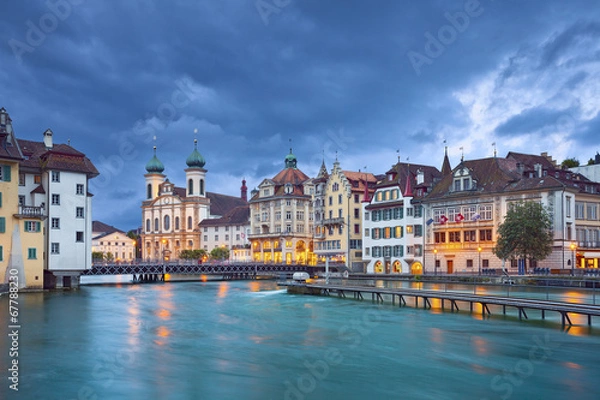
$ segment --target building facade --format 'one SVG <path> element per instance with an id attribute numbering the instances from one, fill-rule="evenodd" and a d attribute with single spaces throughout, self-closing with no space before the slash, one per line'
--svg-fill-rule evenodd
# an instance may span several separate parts
<path id="1" fill-rule="evenodd" d="M 244 205 L 235 208 L 221 218 L 207 219 L 203 220 L 200 224 L 200 228 L 202 248 L 209 253 L 215 248 L 222 247 L 230 250 L 230 256 L 229 260 L 233 262 L 246 262 L 251 261 L 250 243 L 248 239 L 250 232 L 250 212 L 249 205 Z"/>
<path id="2" fill-rule="evenodd" d="M 259 186 L 257 191 L 250 200 L 250 221 L 251 231 L 249 238 L 251 244 L 253 261 L 269 263 L 304 264 L 315 265 L 316 257 L 313 251 L 313 212 L 312 205 L 315 192 L 315 182 L 297 168 L 297 160 L 290 148 L 290 154 L 285 157 L 285 168 L 271 179 L 264 179 Z"/>
<path id="3" fill-rule="evenodd" d="M 364 228 L 363 251 L 367 273 L 374 273 L 397 274 L 404 273 L 419 274 L 424 273 L 424 249 L 424 231 L 425 227 L 423 218 L 422 207 L 418 201 L 424 197 L 441 177 L 441 173 L 435 167 L 397 162 L 377 184 L 373 196 L 364 200 L 363 205 L 363 222 Z"/>
<path id="4" fill-rule="evenodd" d="M 122 262 L 132 262 L 136 260 L 136 240 L 131 238 L 124 232 L 112 226 L 103 223 L 99 221 L 92 221 L 92 253 L 98 254 L 102 252 L 103 260 Z M 103 261 L 95 259 L 94 262 Z"/>
<path id="5" fill-rule="evenodd" d="M 146 198 L 142 203 L 142 233 L 140 238 L 142 250 L 142 257 L 147 260 L 178 259 L 180 251 L 201 249 L 203 245 L 199 225 L 204 219 L 220 218 L 237 206 L 242 206 L 246 204 L 245 198 L 224 195 L 207 191 L 205 161 L 197 149 L 197 141 L 194 141 L 194 149 L 186 161 L 186 187 L 176 187 L 163 173 L 165 168 L 156 155 L 156 146 L 152 159 L 147 163 L 145 176 L 146 190 Z"/>
<path id="6" fill-rule="evenodd" d="M 364 271 L 363 256 L 362 202 L 365 196 L 369 197 L 373 192 L 377 179 L 372 173 L 342 170 L 339 161 L 335 160 L 332 170 L 324 182 L 319 181 L 325 174 L 319 173 L 315 202 L 315 253 L 318 257 L 319 263 L 324 263 L 326 257 L 335 262 L 343 263 L 352 270 L 360 272 Z"/>
<path id="7" fill-rule="evenodd" d="M 599 185 L 578 174 L 559 168 L 546 153 L 539 156 L 511 152 L 503 159 L 497 157 L 467 161 L 463 160 L 435 186 L 430 194 L 423 199 L 424 213 L 429 228 L 426 233 L 425 264 L 434 265 L 434 270 L 449 274 L 456 273 L 479 274 L 491 268 L 497 270 L 504 268 L 512 274 L 532 272 L 536 267 L 554 270 L 569 269 L 594 264 L 584 260 L 582 256 L 588 249 L 581 249 L 575 241 L 578 224 L 576 206 L 585 211 L 589 202 L 591 211 L 600 198 Z M 551 216 L 553 237 L 553 252 L 546 260 L 500 260 L 492 253 L 497 239 L 497 228 L 503 221 L 508 209 L 513 203 L 533 200 L 543 205 Z M 589 231 L 593 231 L 598 223 L 588 221 Z M 587 214 L 581 212 L 582 222 Z"/>

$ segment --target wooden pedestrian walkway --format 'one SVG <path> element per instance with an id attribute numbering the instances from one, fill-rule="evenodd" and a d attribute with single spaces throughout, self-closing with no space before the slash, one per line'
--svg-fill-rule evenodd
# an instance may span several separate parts
<path id="1" fill-rule="evenodd" d="M 348 286 L 314 283 L 280 282 L 279 285 L 288 287 L 288 292 L 327 296 L 336 295 L 343 298 L 351 296 L 355 299 L 363 300 L 366 295 L 370 294 L 373 302 L 384 303 L 384 296 L 391 298 L 391 302 L 394 306 L 397 300 L 399 307 L 406 306 L 406 297 L 414 298 L 415 306 L 419 308 L 419 302 L 423 303 L 423 308 L 431 309 L 431 299 L 439 299 L 441 303 L 441 309 L 445 309 L 445 303 L 449 301 L 451 312 L 460 311 L 458 302 L 468 303 L 471 311 L 473 311 L 473 304 L 480 304 L 482 315 L 492 315 L 488 305 L 502 306 L 503 314 L 506 314 L 506 307 L 515 307 L 518 311 L 519 319 L 528 319 L 527 310 L 541 310 L 542 320 L 546 317 L 547 311 L 560 313 L 563 326 L 572 324 L 569 314 L 578 314 L 587 316 L 588 325 L 592 326 L 592 317 L 600 317 L 600 305 L 582 304 L 532 299 L 497 296 L 480 295 L 467 293 L 399 288 L 382 288 L 363 286 Z"/>

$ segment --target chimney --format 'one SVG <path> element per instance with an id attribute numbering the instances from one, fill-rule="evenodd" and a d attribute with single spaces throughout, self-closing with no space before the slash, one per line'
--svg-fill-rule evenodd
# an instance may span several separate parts
<path id="1" fill-rule="evenodd" d="M 53 132 L 50 130 L 52 129 L 48 129 L 43 133 L 44 139 L 43 139 L 46 149 L 52 149 L 53 147 L 53 138 L 52 140 Z"/>
<path id="2" fill-rule="evenodd" d="M 246 180 L 244 179 L 242 180 L 241 193 L 241 199 L 245 201 L 247 201 L 247 191 L 248 189 L 246 185 Z"/>
<path id="3" fill-rule="evenodd" d="M 538 163 L 537 162 L 534 166 L 535 172 L 535 177 L 540 178 L 542 177 L 542 164 Z"/>

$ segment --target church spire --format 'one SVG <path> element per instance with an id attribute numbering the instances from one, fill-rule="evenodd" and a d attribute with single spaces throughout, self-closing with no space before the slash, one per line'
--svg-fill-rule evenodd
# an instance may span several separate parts
<path id="1" fill-rule="evenodd" d="M 449 161 L 448 154 L 448 146 L 445 146 L 445 153 L 441 171 L 443 176 L 450 174 L 452 169 Z M 446 141 L 443 142 L 446 143 Z"/>

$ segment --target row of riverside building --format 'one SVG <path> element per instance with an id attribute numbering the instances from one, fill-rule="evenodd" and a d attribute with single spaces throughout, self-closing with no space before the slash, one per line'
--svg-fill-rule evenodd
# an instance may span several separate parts
<path id="1" fill-rule="evenodd" d="M 238 197 L 208 191 L 206 163 L 195 140 L 185 166 L 185 184 L 181 187 L 169 181 L 156 150 L 146 166 L 144 194 L 140 194 L 142 219 L 137 243 L 112 226 L 92 221 L 89 181 L 99 174 L 90 160 L 68 144 L 54 144 L 52 130 L 45 131 L 41 142 L 16 139 L 9 114 L 3 107 L 0 111 L 0 269 L 6 283 L 17 274 L 20 288 L 33 289 L 78 286 L 81 272 L 92 267 L 91 251 L 111 252 L 117 261 L 132 261 L 138 254 L 147 261 L 177 261 L 181 251 L 224 247 L 230 250 L 230 262 L 247 262 L 322 265 L 328 262 L 355 272 L 379 274 L 477 274 L 506 267 L 511 274 L 537 268 L 550 270 L 597 269 L 600 256 L 600 155 L 596 155 L 595 164 L 571 169 L 560 168 L 548 154 L 534 155 L 509 152 L 505 158 L 461 159 L 458 165 L 451 167 L 446 147 L 441 168 L 398 161 L 387 171 L 375 174 L 364 171 L 343 170 L 337 158 L 329 171 L 324 161 L 315 178 L 309 177 L 298 168 L 298 161 L 292 150 L 285 156 L 283 169 L 273 177 L 264 179 L 249 195 L 244 179 Z M 521 201 L 536 201 L 544 205 L 551 216 L 554 241 L 552 255 L 544 260 L 507 260 L 506 265 L 493 254 L 498 228 L 511 204 Z"/>

